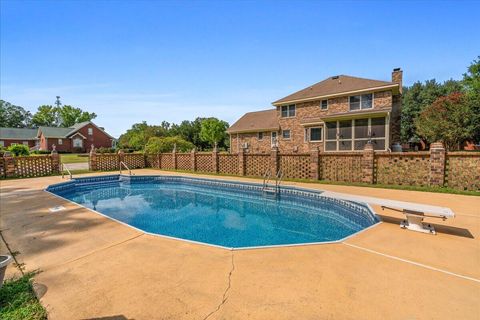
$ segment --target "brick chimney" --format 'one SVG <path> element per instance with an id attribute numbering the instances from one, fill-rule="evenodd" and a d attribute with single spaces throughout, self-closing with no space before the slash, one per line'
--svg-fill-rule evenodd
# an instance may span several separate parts
<path id="1" fill-rule="evenodd" d="M 403 71 L 400 69 L 402 68 L 394 68 L 392 72 L 392 82 L 394 83 L 398 83 L 399 85 L 399 90 L 400 94 L 402 93 L 403 79 Z"/>

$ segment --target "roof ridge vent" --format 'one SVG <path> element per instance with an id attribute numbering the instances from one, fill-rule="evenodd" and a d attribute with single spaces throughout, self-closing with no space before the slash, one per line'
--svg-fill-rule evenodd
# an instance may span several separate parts
<path id="1" fill-rule="evenodd" d="M 338 74 L 337 76 L 332 76 L 331 79 L 334 80 L 339 79 L 339 78 Z"/>

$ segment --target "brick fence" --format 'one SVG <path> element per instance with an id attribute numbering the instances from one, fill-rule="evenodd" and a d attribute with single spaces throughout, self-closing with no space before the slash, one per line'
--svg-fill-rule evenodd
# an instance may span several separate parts
<path id="1" fill-rule="evenodd" d="M 53 152 L 49 155 L 31 156 L 14 157 L 6 153 L 3 157 L 0 157 L 0 178 L 10 178 L 33 177 L 45 176 L 55 174 L 59 174 L 61 165 L 59 153 Z"/>
<path id="2" fill-rule="evenodd" d="M 480 153 L 472 152 L 446 152 L 442 144 L 434 143 L 429 152 L 375 152 L 371 145 L 367 144 L 363 152 L 327 153 L 320 152 L 280 154 L 276 148 L 269 153 L 257 154 L 240 152 L 235 154 L 221 153 L 215 151 L 207 153 L 193 151 L 189 153 L 133 154 L 97 154 L 93 151 L 90 155 L 90 170 L 118 170 L 122 160 L 130 169 L 146 167 L 169 170 L 179 170 L 206 173 L 213 173 L 259 177 L 263 176 L 266 170 L 271 169 L 273 173 L 281 169 L 285 178 L 294 179 L 307 179 L 340 182 L 397 185 L 422 186 L 447 186 L 455 189 L 480 191 Z"/>

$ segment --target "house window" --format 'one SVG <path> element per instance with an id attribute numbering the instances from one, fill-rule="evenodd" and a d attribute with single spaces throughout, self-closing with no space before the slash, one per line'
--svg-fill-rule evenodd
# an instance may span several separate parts
<path id="1" fill-rule="evenodd" d="M 74 140 L 73 138 L 73 147 L 76 148 L 83 148 L 83 140 L 79 138 L 75 138 Z"/>
<path id="2" fill-rule="evenodd" d="M 321 109 L 323 110 L 327 110 L 328 108 L 328 100 L 322 100 L 321 103 Z"/>
<path id="3" fill-rule="evenodd" d="M 0 147 L 4 147 L 5 145 L 4 141 L 2 140 L 0 140 Z"/>
<path id="4" fill-rule="evenodd" d="M 88 135 L 93 135 L 93 128 L 88 128 Z"/>
<path id="5" fill-rule="evenodd" d="M 28 144 L 28 141 L 23 141 L 22 144 L 28 146 L 29 142 Z"/>
<path id="6" fill-rule="evenodd" d="M 284 130 L 283 129 L 282 134 L 283 139 L 290 139 L 291 137 L 290 130 Z"/>
<path id="7" fill-rule="evenodd" d="M 259 141 L 263 140 L 263 132 L 258 132 L 258 139 Z"/>
<path id="8" fill-rule="evenodd" d="M 366 143 L 370 140 L 373 145 L 375 150 L 385 150 L 386 146 L 386 120 L 385 116 L 380 118 L 369 118 L 350 120 L 327 122 L 326 124 L 325 151 L 340 151 L 363 150 Z"/>
<path id="9" fill-rule="evenodd" d="M 58 139 L 58 145 L 62 145 L 63 144 L 63 140 L 62 139 Z"/>
<path id="10" fill-rule="evenodd" d="M 361 95 L 351 96 L 349 98 L 350 107 L 350 110 L 371 109 L 373 106 L 373 94 L 365 94 Z"/>
<path id="11" fill-rule="evenodd" d="M 293 105 L 286 105 L 281 107 L 281 117 L 294 117 L 296 113 L 296 108 L 295 104 L 291 104 Z"/>
<path id="12" fill-rule="evenodd" d="M 312 142 L 317 142 L 322 141 L 322 127 L 314 127 L 309 129 L 309 140 Z"/>
<path id="13" fill-rule="evenodd" d="M 272 132 L 271 135 L 271 143 L 272 147 L 277 146 L 277 132 Z"/>

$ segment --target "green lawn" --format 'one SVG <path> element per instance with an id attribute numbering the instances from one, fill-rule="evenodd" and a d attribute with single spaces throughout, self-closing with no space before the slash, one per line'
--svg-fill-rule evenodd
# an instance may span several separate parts
<path id="1" fill-rule="evenodd" d="M 18 279 L 6 280 L 0 291 L 0 319 L 19 320 L 47 320 L 47 313 L 36 297 L 34 293 L 31 280 L 35 273 L 28 273 Z"/>
<path id="2" fill-rule="evenodd" d="M 74 154 L 60 154 L 61 162 L 64 163 L 68 164 L 69 163 L 81 163 L 88 162 L 88 158 L 87 154 L 76 154 L 72 153 Z"/>

